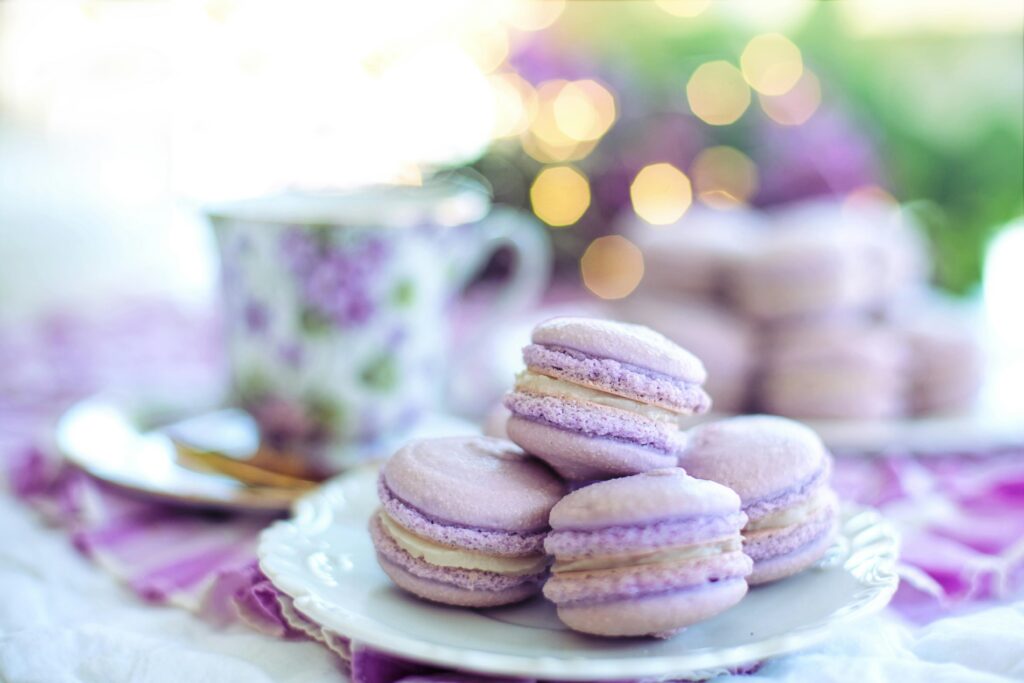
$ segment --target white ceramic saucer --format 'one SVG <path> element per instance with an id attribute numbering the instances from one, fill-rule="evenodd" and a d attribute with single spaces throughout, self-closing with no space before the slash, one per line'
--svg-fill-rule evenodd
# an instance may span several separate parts
<path id="1" fill-rule="evenodd" d="M 790 579 L 754 589 L 738 606 L 671 639 L 603 639 L 571 633 L 560 624 L 551 605 L 539 598 L 520 605 L 484 610 L 467 610 L 434 605 L 410 596 L 395 588 L 379 568 L 365 527 L 376 506 L 376 472 L 368 467 L 341 476 L 297 503 L 293 520 L 277 522 L 262 533 L 259 549 L 260 566 L 276 586 L 294 599 L 295 608 L 315 622 L 344 636 L 404 658 L 476 672 L 568 680 L 604 680 L 645 677 L 696 676 L 758 661 L 822 641 L 833 625 L 881 609 L 889 602 L 899 582 L 893 568 L 898 554 L 895 531 L 875 510 L 845 510 L 840 538 L 821 566 Z"/>
<path id="2" fill-rule="evenodd" d="M 57 446 L 66 460 L 94 477 L 131 494 L 178 506 L 246 512 L 280 513 L 289 510 L 296 499 L 308 491 L 312 483 L 267 473 L 259 479 L 228 475 L 229 468 L 192 467 L 181 451 L 183 444 L 191 450 L 194 464 L 203 464 L 201 451 L 206 451 L 223 461 L 234 460 L 243 467 L 259 446 L 258 428 L 250 416 L 237 409 L 221 409 L 194 415 L 185 420 L 154 428 L 125 407 L 125 402 L 95 396 L 73 406 L 59 420 L 56 432 Z M 427 415 L 409 438 L 478 432 L 473 424 L 448 415 Z M 376 458 L 388 455 L 395 446 L 387 445 Z"/>

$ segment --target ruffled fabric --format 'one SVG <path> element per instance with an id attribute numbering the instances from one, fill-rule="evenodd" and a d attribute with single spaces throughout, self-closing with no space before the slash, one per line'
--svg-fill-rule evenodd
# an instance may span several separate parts
<path id="1" fill-rule="evenodd" d="M 241 622 L 273 637 L 314 639 L 338 655 L 341 667 L 357 683 L 409 683 L 459 681 L 455 674 L 384 655 L 307 620 L 259 571 L 254 559 L 257 535 L 267 522 L 244 517 L 202 515 L 132 499 L 60 464 L 47 440 L 55 417 L 72 401 L 104 387 L 194 387 L 216 377 L 218 340 L 204 326 L 165 306 L 139 305 L 124 315 L 93 323 L 65 316 L 51 319 L 35 330 L 0 330 L 0 423 L 0 469 L 11 492 L 40 512 L 45 521 L 65 529 L 76 548 L 148 601 L 181 606 L 217 623 Z M 961 453 L 915 458 L 894 454 L 883 457 L 847 457 L 836 459 L 833 483 L 841 498 L 879 507 L 902 533 L 901 587 L 892 606 L 904 616 L 926 623 L 972 601 L 1007 599 L 1024 586 L 1024 445 L 999 453 Z M 466 673 L 472 681 L 505 681 Z"/>

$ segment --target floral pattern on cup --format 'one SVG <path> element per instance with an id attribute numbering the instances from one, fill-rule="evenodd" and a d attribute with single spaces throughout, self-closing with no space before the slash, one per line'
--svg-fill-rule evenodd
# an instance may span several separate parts
<path id="1" fill-rule="evenodd" d="M 225 330 L 235 401 L 252 412 L 269 444 L 276 448 L 325 452 L 327 470 L 360 460 L 359 447 L 407 432 L 424 412 L 441 410 L 450 348 L 446 311 L 468 279 L 498 246 L 513 245 L 524 259 L 548 260 L 546 237 L 540 226 L 503 224 L 496 231 L 484 222 L 445 227 L 426 222 L 395 230 L 375 223 L 348 225 L 280 221 L 213 213 L 211 217 L 221 256 Z M 529 289 L 519 300 L 536 297 L 534 287 Z"/>

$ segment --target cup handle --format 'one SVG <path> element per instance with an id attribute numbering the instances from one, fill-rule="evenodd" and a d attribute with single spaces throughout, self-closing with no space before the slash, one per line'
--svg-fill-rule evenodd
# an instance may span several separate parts
<path id="1" fill-rule="evenodd" d="M 495 324 L 524 312 L 539 302 L 550 280 L 553 263 L 552 248 L 546 229 L 528 213 L 505 207 L 499 207 L 492 210 L 488 216 L 475 227 L 479 240 L 476 244 L 476 251 L 457 286 L 463 290 L 497 250 L 506 247 L 513 251 L 514 265 L 511 275 L 489 302 L 484 313 L 479 315 L 470 329 L 462 331 L 460 347 L 478 340 L 485 331 L 493 328 Z"/>

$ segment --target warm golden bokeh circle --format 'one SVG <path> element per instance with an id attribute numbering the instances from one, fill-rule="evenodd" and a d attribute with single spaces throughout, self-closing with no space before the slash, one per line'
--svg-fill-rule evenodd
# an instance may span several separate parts
<path id="1" fill-rule="evenodd" d="M 581 274 L 585 286 L 596 295 L 604 299 L 621 299 L 633 292 L 642 280 L 644 272 L 644 260 L 641 250 L 626 238 L 616 235 L 597 238 L 588 246 L 580 261 Z"/>
<path id="2" fill-rule="evenodd" d="M 668 163 L 657 163 L 645 167 L 635 176 L 630 188 L 630 195 L 633 208 L 636 214 L 649 223 L 656 225 L 665 225 L 676 222 L 685 213 L 692 203 L 692 188 L 689 178 L 679 169 Z"/>
<path id="3" fill-rule="evenodd" d="M 607 132 L 614 122 L 616 114 L 615 98 L 610 91 L 597 81 L 587 79 L 566 83 L 559 91 L 552 101 L 552 111 L 555 123 L 563 134 L 576 141 L 589 141 L 598 139 Z"/>
<path id="4" fill-rule="evenodd" d="M 749 106 L 751 98 L 750 89 L 741 72 L 735 66 L 723 60 L 719 60 L 706 63 L 698 67 L 688 82 L 686 88 L 687 98 L 690 108 L 697 117 L 710 125 L 728 125 L 739 119 Z"/>
<path id="5" fill-rule="evenodd" d="M 747 203 L 756 193 L 759 186 L 759 179 L 757 167 L 749 157 L 735 148 L 728 146 L 718 146 L 705 149 L 696 158 L 691 167 L 691 175 L 696 193 L 703 203 L 714 208 L 728 208 Z"/>
<path id="6" fill-rule="evenodd" d="M 538 174 L 530 188 L 530 199 L 534 213 L 547 224 L 554 227 L 562 227 L 575 224 L 590 206 L 591 194 L 588 180 L 580 171 L 570 166 L 552 166 L 544 169 Z"/>
<path id="7" fill-rule="evenodd" d="M 802 56 L 798 47 L 786 37 L 777 33 L 757 35 L 748 43 L 741 55 L 740 62 L 743 76 L 748 84 L 761 94 L 773 96 L 781 95 L 789 91 L 799 80 L 803 72 Z"/>

